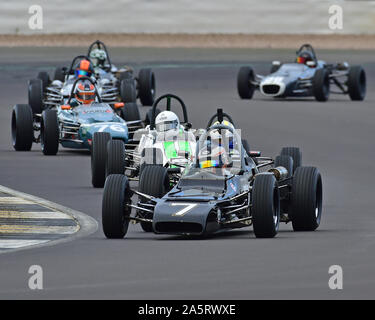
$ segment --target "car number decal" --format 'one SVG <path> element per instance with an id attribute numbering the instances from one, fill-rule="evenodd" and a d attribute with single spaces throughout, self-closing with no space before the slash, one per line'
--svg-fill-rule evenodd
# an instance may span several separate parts
<path id="1" fill-rule="evenodd" d="M 121 125 L 115 124 L 110 125 L 108 124 L 103 124 L 105 125 L 100 125 L 100 130 L 99 128 L 98 132 L 102 132 L 108 128 L 111 130 L 118 132 L 125 132 L 125 130 Z"/>
<path id="2" fill-rule="evenodd" d="M 184 208 L 177 212 L 171 215 L 174 216 L 183 216 L 189 211 L 198 205 L 194 203 L 171 203 L 171 206 L 185 206 Z"/>

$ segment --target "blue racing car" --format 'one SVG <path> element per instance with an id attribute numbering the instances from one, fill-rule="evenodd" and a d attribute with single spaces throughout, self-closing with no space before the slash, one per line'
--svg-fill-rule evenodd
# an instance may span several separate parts
<path id="1" fill-rule="evenodd" d="M 120 115 L 124 108 L 131 107 L 137 107 L 136 103 L 129 103 L 129 107 L 122 102 L 112 103 L 103 103 L 95 85 L 95 81 L 88 77 L 80 77 L 73 84 L 69 98 L 62 104 L 53 106 L 47 105 L 43 107 L 43 111 L 39 114 L 33 113 L 32 108 L 26 104 L 18 104 L 14 106 L 12 113 L 12 141 L 14 149 L 18 151 L 30 151 L 33 142 L 41 144 L 44 155 L 56 155 L 58 151 L 59 145 L 67 148 L 84 149 L 91 149 L 92 140 L 95 132 L 107 132 L 112 138 L 121 140 L 126 144 L 129 139 L 129 129 L 128 124 L 134 130 L 142 126 L 141 120 L 126 122 Z"/>

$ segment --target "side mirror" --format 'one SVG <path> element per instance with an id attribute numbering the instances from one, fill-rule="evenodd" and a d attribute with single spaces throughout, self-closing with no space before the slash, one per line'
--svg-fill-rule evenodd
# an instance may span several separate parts
<path id="1" fill-rule="evenodd" d="M 124 103 L 122 102 L 118 102 L 120 103 L 115 103 L 114 106 L 115 109 L 119 109 L 124 107 Z"/>

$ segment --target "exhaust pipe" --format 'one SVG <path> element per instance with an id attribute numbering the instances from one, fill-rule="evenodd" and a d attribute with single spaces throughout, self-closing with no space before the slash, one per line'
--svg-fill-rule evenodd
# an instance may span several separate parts
<path id="1" fill-rule="evenodd" d="M 278 167 L 272 168 L 267 171 L 273 173 L 276 178 L 277 181 L 283 180 L 287 178 L 288 176 L 288 170 L 284 167 L 280 166 Z"/>

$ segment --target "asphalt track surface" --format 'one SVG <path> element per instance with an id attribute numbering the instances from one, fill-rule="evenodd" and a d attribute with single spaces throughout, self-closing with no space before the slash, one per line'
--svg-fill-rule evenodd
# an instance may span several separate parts
<path id="1" fill-rule="evenodd" d="M 87 237 L 59 245 L 0 255 L 0 299 L 27 298 L 37 299 L 46 298 L 196 299 L 329 298 L 375 298 L 375 267 L 374 170 L 375 149 L 373 144 L 375 116 L 375 58 L 371 52 L 325 51 L 320 53 L 321 58 L 333 61 L 361 62 L 366 68 L 368 79 L 368 94 L 365 102 L 352 102 L 345 96 L 332 96 L 328 103 L 318 103 L 312 99 L 276 100 L 263 97 L 257 92 L 252 101 L 242 101 L 238 98 L 235 85 L 238 66 L 250 62 L 260 73 L 269 71 L 271 60 L 279 58 L 284 62 L 293 55 L 293 50 L 222 50 L 112 49 L 113 62 L 128 62 L 138 68 L 142 65 L 151 65 L 155 70 L 158 94 L 170 92 L 180 95 L 187 104 L 191 121 L 196 128 L 204 126 L 217 107 L 223 107 L 234 119 L 253 149 L 262 151 L 264 155 L 276 155 L 283 146 L 296 145 L 302 148 L 304 164 L 317 166 L 321 170 L 324 187 L 324 208 L 321 226 L 316 232 L 293 232 L 290 224 L 283 226 L 275 239 L 256 239 L 250 227 L 204 239 L 155 235 L 142 232 L 139 225 L 131 225 L 126 240 L 106 240 L 101 229 L 101 205 L 102 189 L 93 189 L 90 184 L 90 156 L 85 152 L 62 150 L 54 157 L 44 157 L 36 144 L 31 152 L 14 152 L 10 140 L 10 120 L 12 104 L 27 102 L 27 80 L 45 67 L 51 71 L 54 65 L 68 62 L 73 55 L 83 54 L 86 50 L 14 48 L 0 50 L 0 184 L 11 188 L 47 199 L 90 215 L 99 222 L 99 231 Z M 28 267 L 34 264 L 42 265 L 44 272 L 44 291 L 31 291 L 28 287 Z M 340 265 L 344 272 L 344 290 L 330 290 L 328 286 L 330 265 Z"/>

